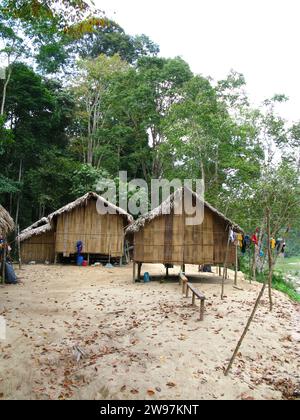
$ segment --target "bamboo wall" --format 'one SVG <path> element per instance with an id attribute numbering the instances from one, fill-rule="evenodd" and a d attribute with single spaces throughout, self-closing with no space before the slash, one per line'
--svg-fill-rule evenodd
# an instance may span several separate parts
<path id="1" fill-rule="evenodd" d="M 185 215 L 178 215 L 172 214 L 159 216 L 148 223 L 139 231 L 135 233 L 134 262 L 173 264 L 179 265 L 186 264 L 223 264 L 225 259 L 228 236 L 228 231 L 226 222 L 221 218 L 209 209 L 205 207 L 204 220 L 201 225 L 185 225 Z M 228 264 L 233 264 L 235 261 L 235 247 L 231 243 L 228 258 Z"/>
<path id="2" fill-rule="evenodd" d="M 45 261 L 49 261 L 50 263 L 54 263 L 55 253 L 55 234 L 52 230 L 51 232 L 47 232 L 39 235 L 33 236 L 29 239 L 25 240 L 21 243 L 21 254 L 22 262 L 27 263 L 33 261 L 40 263 L 44 263 Z"/>
<path id="3" fill-rule="evenodd" d="M 123 255 L 124 239 L 124 217 L 118 214 L 114 215 L 107 214 L 103 215 L 98 214 L 95 200 L 90 200 L 87 205 L 78 207 L 69 212 L 66 212 L 58 216 L 57 220 L 55 252 L 68 256 L 77 252 L 76 247 L 77 241 L 83 241 L 83 246 L 82 253 L 110 255 L 113 257 L 120 257 Z"/>

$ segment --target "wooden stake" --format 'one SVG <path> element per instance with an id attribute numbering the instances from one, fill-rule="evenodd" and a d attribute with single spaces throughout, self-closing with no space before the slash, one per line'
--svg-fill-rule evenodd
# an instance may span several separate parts
<path id="1" fill-rule="evenodd" d="M 205 301 L 203 300 L 201 300 L 200 305 L 200 321 L 203 321 L 204 317 L 204 305 Z"/>
<path id="2" fill-rule="evenodd" d="M 193 292 L 192 300 L 192 304 L 194 307 L 195 303 L 195 299 L 196 297 L 194 293 Z"/>

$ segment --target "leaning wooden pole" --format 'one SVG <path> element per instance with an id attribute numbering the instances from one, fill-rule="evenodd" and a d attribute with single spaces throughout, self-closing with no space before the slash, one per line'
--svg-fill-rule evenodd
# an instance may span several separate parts
<path id="1" fill-rule="evenodd" d="M 222 281 L 221 298 L 223 301 L 224 297 L 224 290 L 225 280 L 227 272 L 227 267 L 228 257 L 230 241 L 230 228 L 228 234 L 227 246 L 226 250 L 224 266 L 223 271 Z"/>
<path id="2" fill-rule="evenodd" d="M 238 342 L 238 343 L 234 351 L 227 368 L 224 373 L 226 377 L 227 376 L 233 364 L 237 354 L 238 353 L 244 339 L 250 327 L 252 321 L 254 317 L 260 302 L 265 290 L 267 284 L 266 280 L 265 280 L 258 297 L 256 301 L 253 309 L 242 335 Z"/>
<path id="3" fill-rule="evenodd" d="M 273 269 L 271 269 L 268 274 L 268 277 L 265 277 L 263 285 L 254 305 L 253 309 L 245 327 L 245 328 L 239 340 L 231 358 L 227 367 L 224 373 L 225 376 L 227 376 L 232 366 L 241 346 L 244 339 L 249 329 L 257 310 L 263 295 L 268 282 L 269 285 L 271 280 L 272 282 Z M 270 214 L 268 210 L 267 213 L 268 235 L 268 247 L 270 247 L 270 238 L 271 240 L 270 233 Z"/>

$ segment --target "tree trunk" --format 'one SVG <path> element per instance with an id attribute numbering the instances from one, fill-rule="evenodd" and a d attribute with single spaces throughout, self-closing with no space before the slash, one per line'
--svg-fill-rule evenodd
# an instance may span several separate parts
<path id="1" fill-rule="evenodd" d="M 271 312 L 273 308 L 272 293 L 272 288 L 273 268 L 273 260 L 271 246 L 271 237 L 270 218 L 270 209 L 268 209 L 267 212 L 267 224 L 268 242 L 267 246 L 268 252 L 269 272 L 268 283 L 268 290 L 269 298 L 270 310 Z"/>
<path id="2" fill-rule="evenodd" d="M 8 71 L 7 77 L 6 79 L 3 87 L 2 96 L 1 108 L 0 115 L 3 116 L 4 114 L 5 105 L 6 99 L 7 88 L 11 77 L 12 72 L 12 68 L 10 67 L 9 66 Z"/>
<path id="3" fill-rule="evenodd" d="M 21 193 L 18 193 L 17 201 L 16 212 L 15 223 L 16 227 L 18 225 L 19 217 L 20 201 L 21 197 Z M 19 168 L 19 173 L 18 182 L 20 183 L 22 179 L 23 162 L 21 158 Z"/>

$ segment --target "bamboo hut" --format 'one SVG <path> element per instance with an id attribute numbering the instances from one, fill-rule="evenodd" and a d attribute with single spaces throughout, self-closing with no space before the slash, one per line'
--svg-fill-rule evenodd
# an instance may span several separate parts
<path id="1" fill-rule="evenodd" d="M 235 264 L 236 260 L 236 247 L 229 240 L 229 233 L 231 229 L 236 232 L 244 232 L 239 226 L 197 195 L 187 188 L 180 188 L 171 195 L 161 205 L 145 215 L 141 217 L 126 230 L 126 235 L 133 236 L 134 248 L 134 277 L 135 275 L 135 264 L 137 263 L 139 267 L 139 273 L 142 263 L 160 263 L 167 266 L 191 264 L 200 265 L 204 264 L 219 265 L 223 265 L 227 255 L 227 265 Z M 187 215 L 182 206 L 184 194 L 191 194 L 194 207 L 197 199 L 203 206 L 204 210 L 203 223 L 195 225 L 188 225 L 186 222 Z M 174 209 L 181 206 L 182 210 L 182 214 L 178 214 Z"/>
<path id="2" fill-rule="evenodd" d="M 18 238 L 20 242 L 21 253 L 21 261 L 25 263 L 32 261 L 39 263 L 50 262 L 54 262 L 55 256 L 55 233 L 53 225 L 49 223 L 47 218 L 44 218 L 39 221 L 35 223 L 30 227 L 22 231 Z"/>
<path id="3" fill-rule="evenodd" d="M 48 217 L 40 220 L 21 232 L 20 239 L 22 260 L 26 262 L 30 261 L 43 262 L 46 260 L 50 262 L 54 262 L 61 257 L 69 257 L 76 254 L 77 251 L 76 246 L 77 242 L 82 241 L 82 253 L 89 259 L 90 255 L 98 256 L 109 256 L 115 258 L 122 258 L 124 251 L 124 233 L 125 229 L 133 220 L 131 216 L 125 211 L 109 202 L 95 193 L 90 192 L 49 215 Z M 96 203 L 101 202 L 107 210 L 107 214 L 98 214 Z"/>
<path id="4" fill-rule="evenodd" d="M 0 236 L 4 237 L 8 236 L 6 235 L 13 230 L 15 225 L 13 220 L 9 214 L 4 208 L 1 204 L 0 207 Z"/>

